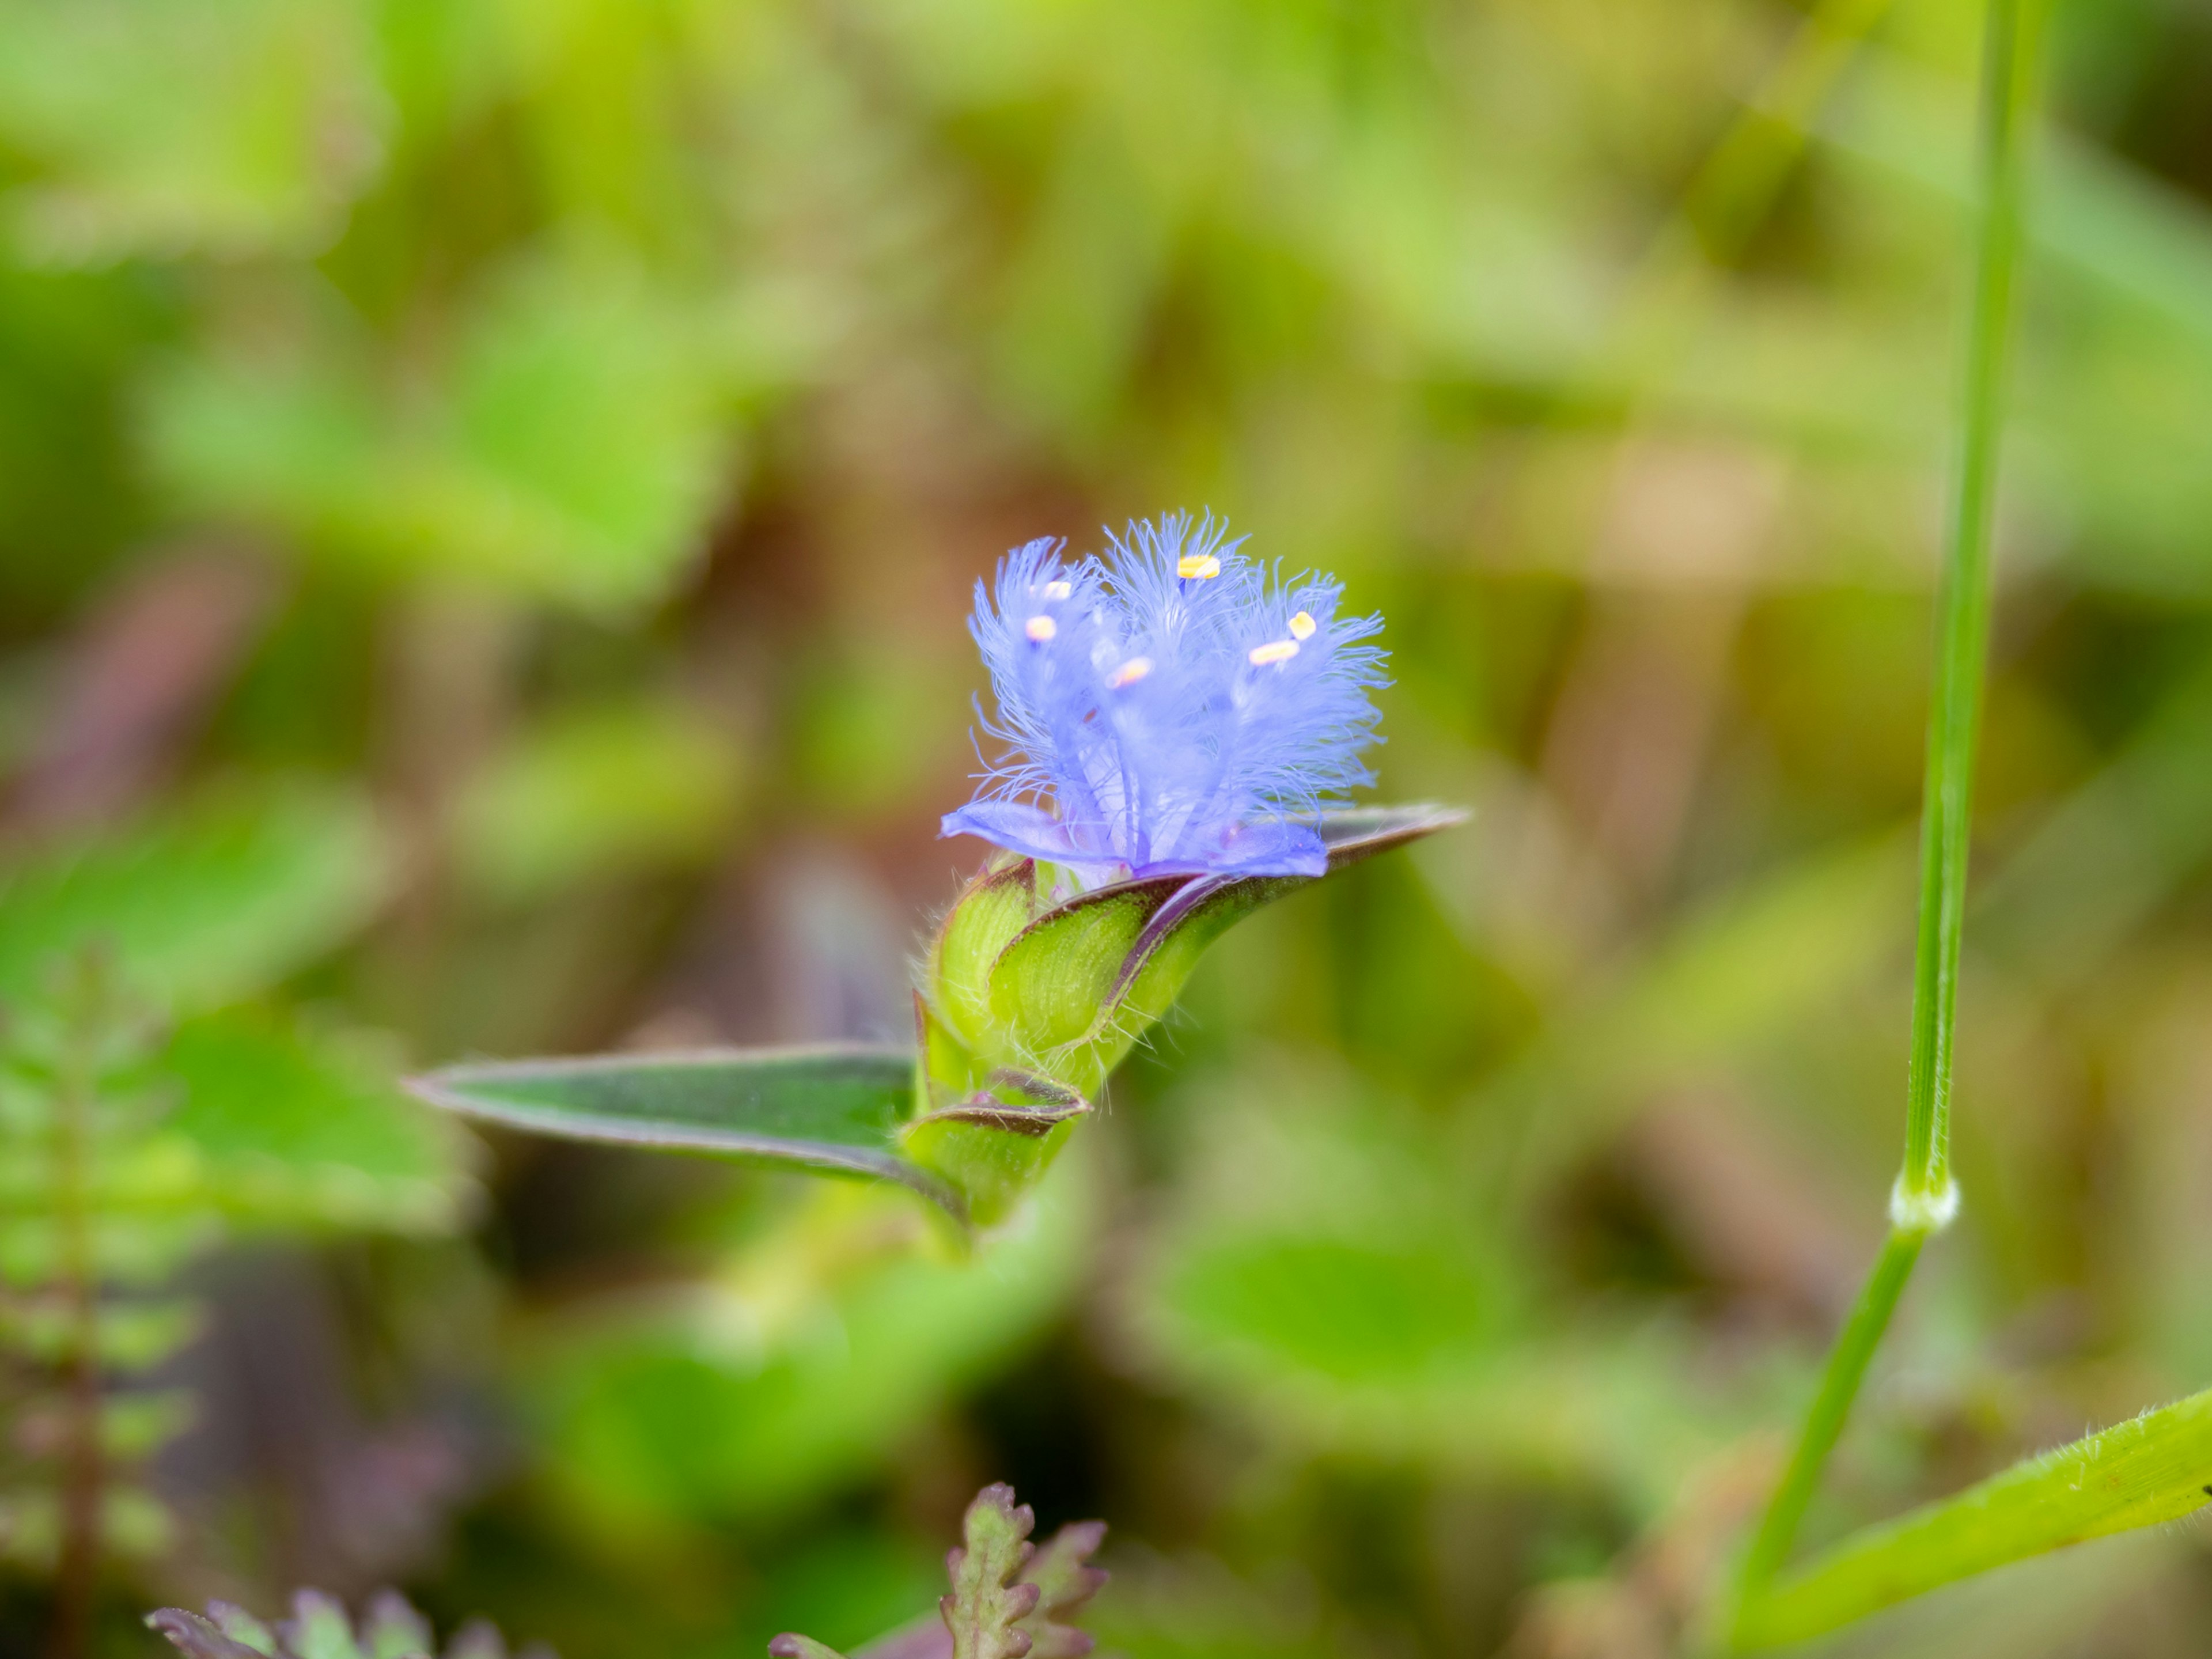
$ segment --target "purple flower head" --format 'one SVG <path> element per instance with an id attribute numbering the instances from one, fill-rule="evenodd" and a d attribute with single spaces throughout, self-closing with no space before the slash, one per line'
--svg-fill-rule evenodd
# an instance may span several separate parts
<path id="1" fill-rule="evenodd" d="M 943 835 L 970 834 L 1024 855 L 1072 866 L 1085 882 L 1166 874 L 1319 876 L 1328 867 L 1322 840 L 1305 817 L 1370 777 L 1358 757 L 1376 738 L 1371 690 L 1382 684 L 1379 617 L 1340 617 L 1340 584 L 1312 573 L 1290 581 L 1245 556 L 1221 524 L 1176 514 L 1112 538 L 1109 556 L 1067 562 L 1057 541 L 1036 540 L 1006 555 L 992 584 L 978 582 L 971 628 L 991 676 L 998 711 L 982 730 L 1006 747 L 972 803 L 943 818 Z"/>

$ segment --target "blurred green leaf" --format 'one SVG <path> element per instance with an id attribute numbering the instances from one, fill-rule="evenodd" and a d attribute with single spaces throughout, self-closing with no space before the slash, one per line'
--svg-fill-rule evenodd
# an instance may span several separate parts
<path id="1" fill-rule="evenodd" d="M 183 1101 L 168 1123 L 197 1149 L 212 1197 L 234 1218 L 249 1224 L 309 1224 L 435 1232 L 451 1228 L 471 1191 L 459 1136 L 392 1083 L 392 1068 L 361 1046 L 283 1023 L 265 1012 L 237 1008 L 180 1023 L 163 1057 L 164 1068 L 182 1085 Z"/>
<path id="2" fill-rule="evenodd" d="M 2212 1393 L 2207 1391 L 2027 1461 L 1958 1495 L 1848 1538 L 1749 1602 L 1736 1626 L 1739 1644 L 1763 1649 L 1807 1639 L 1954 1581 L 2090 1539 L 2180 1519 L 2212 1504 Z"/>
<path id="3" fill-rule="evenodd" d="M 1332 1097 L 1328 1080 L 1280 1066 L 1214 1089 L 1180 1189 L 1146 1241 L 1124 1304 L 1135 1352 L 1150 1376 L 1310 1456 L 1328 1454 L 1402 1467 L 1522 1476 L 1616 1490 L 1647 1516 L 1672 1500 L 1679 1480 L 1736 1431 L 1723 1393 L 1692 1376 L 1684 1340 L 1659 1322 L 1544 1316 L 1528 1305 L 1525 1282 L 1455 1198 L 1449 1176 L 1404 1113 L 1378 1101 Z"/>
<path id="4" fill-rule="evenodd" d="M 391 848 L 367 801 L 351 791 L 301 787 L 228 790 L 163 813 L 137 826 L 70 846 L 41 850 L 0 872 L 0 1000 L 35 994 L 52 964 L 88 945 L 110 951 L 134 991 L 179 1009 L 215 1006 L 273 984 L 336 947 L 365 923 L 385 898 L 393 871 Z"/>
<path id="5" fill-rule="evenodd" d="M 910 1204 L 893 1208 L 880 1189 L 817 1188 L 806 1200 L 812 1227 L 786 1231 L 730 1264 L 721 1283 L 670 1307 L 581 1308 L 550 1322 L 527 1347 L 519 1379 L 549 1439 L 549 1477 L 575 1523 L 611 1552 L 653 1551 L 718 1520 L 766 1522 L 800 1509 L 882 1468 L 962 1389 L 994 1372 L 1036 1335 L 1078 1289 L 1098 1226 L 1097 1173 L 1080 1150 L 1057 1163 L 1029 1203 L 963 1260 L 918 1251 Z M 829 1253 L 830 1272 L 806 1256 L 809 1249 Z"/>
<path id="6" fill-rule="evenodd" d="M 1345 1651 L 1345 1634 L 1325 1628 L 1317 1597 L 1304 1582 L 1281 1577 L 1261 1585 L 1242 1582 L 1215 1561 L 1194 1557 L 1176 1560 L 1157 1557 L 1117 1565 L 1113 1593 L 1099 1601 L 1091 1620 L 1104 1650 L 1139 1659 L 1336 1659 Z"/>
<path id="7" fill-rule="evenodd" d="M 569 1139 L 704 1152 L 810 1170 L 870 1176 L 904 1184 L 958 1214 L 965 1213 L 960 1195 L 943 1181 L 898 1153 L 896 1136 L 915 1097 L 915 1060 L 905 1050 L 855 1045 L 492 1063 L 451 1066 L 411 1080 L 410 1087 L 434 1104 L 481 1119 Z"/>
<path id="8" fill-rule="evenodd" d="M 730 823 L 740 777 L 732 739 L 701 715 L 675 704 L 639 703 L 581 708 L 532 731 L 471 781 L 458 803 L 453 829 L 455 853 L 463 877 L 478 890 L 507 902 L 532 899 L 595 875 L 696 861 L 712 857 Z"/>
<path id="9" fill-rule="evenodd" d="M 1216 1349 L 1236 1348 L 1249 1356 L 1241 1363 L 1256 1372 L 1280 1364 L 1344 1381 L 1415 1377 L 1437 1365 L 1479 1355 L 1498 1318 L 1492 1290 L 1458 1254 L 1442 1249 L 1391 1249 L 1357 1242 L 1292 1235 L 1235 1238 L 1178 1251 L 1156 1291 L 1159 1309 Z"/>
<path id="10" fill-rule="evenodd" d="M 1911 866 L 1909 846 L 1900 839 L 1883 838 L 1803 859 L 1692 908 L 1641 953 L 1555 1015 L 1553 1024 L 1481 1086 L 1479 1109 L 1512 1127 L 1519 1143 L 1512 1174 L 1516 1201 L 1530 1204 L 1559 1172 L 1620 1122 L 1623 1113 L 1655 1091 L 1768 1043 L 1848 988 L 1868 982 L 1907 936 Z"/>
<path id="11" fill-rule="evenodd" d="M 82 0 L 64 7 L 13 0 L 0 7 L 0 137 L 31 163 L 28 176 L 0 191 L 0 236 L 32 262 L 94 265 L 129 258 L 315 252 L 341 229 L 346 206 L 382 161 L 388 112 L 376 80 L 362 8 L 340 0 Z"/>
<path id="12" fill-rule="evenodd" d="M 527 258 L 485 281 L 460 320 L 449 350 L 400 388 L 379 383 L 355 325 L 327 319 L 286 349 L 189 359 L 149 388 L 149 437 L 159 466 L 194 508 L 263 523 L 297 538 L 304 550 L 392 577 L 434 574 L 596 611 L 627 611 L 659 596 L 701 550 L 708 520 L 730 476 L 724 422 L 716 407 L 720 351 L 682 295 L 659 291 L 617 255 L 580 250 Z"/>

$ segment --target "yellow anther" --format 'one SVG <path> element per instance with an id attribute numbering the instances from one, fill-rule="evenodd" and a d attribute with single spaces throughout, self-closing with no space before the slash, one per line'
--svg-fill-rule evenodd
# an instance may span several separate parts
<path id="1" fill-rule="evenodd" d="M 1249 661 L 1255 666 L 1266 666 L 1286 661 L 1298 653 L 1299 647 L 1296 641 L 1285 640 L 1272 641 L 1253 647 L 1248 654 Z"/>
<path id="2" fill-rule="evenodd" d="M 1218 577 L 1221 568 L 1219 558 L 1212 554 L 1187 554 L 1180 556 L 1177 562 L 1177 577 L 1185 580 L 1206 580 Z"/>
<path id="3" fill-rule="evenodd" d="M 1064 600 L 1072 596 L 1072 583 L 1065 579 L 1046 583 L 1042 591 L 1044 598 L 1048 600 Z"/>
<path id="4" fill-rule="evenodd" d="M 1038 614 L 1029 618 L 1025 625 L 1025 634 L 1030 641 L 1037 642 L 1048 641 L 1055 636 L 1058 630 L 1055 620 L 1048 615 Z"/>
<path id="5" fill-rule="evenodd" d="M 1294 640 L 1302 641 L 1310 637 L 1317 630 L 1317 623 L 1309 612 L 1301 611 L 1291 617 L 1288 623 L 1288 629 Z"/>
<path id="6" fill-rule="evenodd" d="M 1129 659 L 1120 665 L 1109 675 L 1107 684 L 1110 689 L 1119 689 L 1140 680 L 1151 672 L 1154 665 L 1149 658 L 1139 656 Z"/>

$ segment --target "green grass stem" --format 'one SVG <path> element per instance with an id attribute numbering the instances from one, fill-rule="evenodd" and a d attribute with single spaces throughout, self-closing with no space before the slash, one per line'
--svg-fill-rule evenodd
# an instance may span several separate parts
<path id="1" fill-rule="evenodd" d="M 1945 556 L 1939 584 L 1936 682 L 1927 750 L 1905 1154 L 1891 1204 L 1892 1232 L 1834 1347 L 1792 1456 L 1741 1565 L 1733 1631 L 1739 1638 L 1756 1619 L 1759 1599 L 1788 1558 L 1802 1521 L 1926 1239 L 1948 1224 L 1958 1203 L 1948 1158 L 1957 992 L 1969 854 L 1972 781 L 1993 599 L 1991 550 L 2004 392 L 2022 228 L 2025 139 L 2032 124 L 2036 33 L 2030 0 L 1989 0 L 1981 101 L 1981 202 L 1964 375 L 1962 424 Z"/>
<path id="2" fill-rule="evenodd" d="M 2029 0 L 1990 0 L 1982 95 L 1983 198 L 1965 375 L 1963 421 L 1948 548 L 1939 594 L 1938 653 L 1923 799 L 1921 902 L 1916 954 L 1906 1149 L 1899 1191 L 1902 1206 L 1950 1208 L 1949 1129 L 1957 986 L 1966 901 L 1973 773 L 1993 599 L 1991 562 L 1996 489 L 2018 259 L 2022 240 L 2025 139 L 2032 124 L 2035 51 Z"/>

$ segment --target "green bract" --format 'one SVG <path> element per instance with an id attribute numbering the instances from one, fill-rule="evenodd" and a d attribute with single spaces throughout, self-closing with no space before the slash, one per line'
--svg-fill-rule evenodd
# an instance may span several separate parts
<path id="1" fill-rule="evenodd" d="M 984 872 L 956 901 L 930 947 L 915 999 L 919 1052 L 860 1044 L 454 1066 L 414 1080 L 416 1092 L 447 1109 L 565 1138 L 680 1148 L 901 1182 L 975 1225 L 996 1222 L 1043 1171 L 1128 1049 L 1169 1010 L 1204 949 L 1237 920 L 1313 878 L 1167 878 L 1118 884 L 1058 900 L 1032 860 L 1006 859 Z M 1462 813 L 1433 805 L 1330 812 L 1316 821 L 1335 870 L 1462 821 Z"/>

